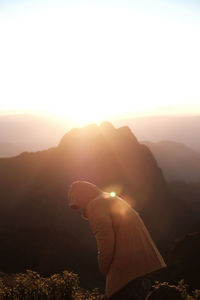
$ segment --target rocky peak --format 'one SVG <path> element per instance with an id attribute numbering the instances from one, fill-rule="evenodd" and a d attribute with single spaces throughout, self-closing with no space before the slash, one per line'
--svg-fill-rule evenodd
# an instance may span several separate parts
<path id="1" fill-rule="evenodd" d="M 58 146 L 60 149 L 65 148 L 78 141 L 81 142 L 87 143 L 90 140 L 100 135 L 100 131 L 98 126 L 95 124 L 91 124 L 87 126 L 80 128 L 74 128 L 64 135 L 60 142 Z"/>
<path id="2" fill-rule="evenodd" d="M 166 186 L 162 172 L 158 166 L 156 161 L 149 149 L 145 146 L 139 143 L 137 139 L 132 132 L 129 127 L 125 126 L 117 129 L 109 122 L 105 122 L 98 126 L 94 124 L 79 129 L 75 129 L 65 135 L 61 141 L 58 148 L 63 149 L 66 157 L 68 157 L 67 163 L 68 175 L 72 180 L 85 180 L 90 181 L 98 185 L 102 188 L 115 184 L 119 185 L 123 194 L 131 198 L 135 208 L 141 213 L 145 220 L 147 225 L 154 231 L 162 231 L 164 222 L 163 214 L 168 214 L 168 204 L 166 201 Z M 154 209 L 148 210 L 151 205 Z"/>

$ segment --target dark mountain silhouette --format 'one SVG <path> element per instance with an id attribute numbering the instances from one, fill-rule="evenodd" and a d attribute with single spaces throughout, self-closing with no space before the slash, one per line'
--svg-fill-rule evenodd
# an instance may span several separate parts
<path id="1" fill-rule="evenodd" d="M 182 209 L 181 199 L 176 200 L 170 193 L 163 177 L 162 172 L 152 154 L 146 146 L 139 143 L 136 138 L 128 127 L 116 129 L 109 123 L 104 123 L 99 127 L 95 124 L 79 129 L 73 129 L 64 136 L 57 147 L 35 153 L 25 152 L 16 157 L 0 159 L 0 236 L 1 240 L 0 257 L 0 270 L 4 272 L 19 272 L 29 268 L 44 274 L 49 274 L 67 269 L 79 273 L 84 286 L 89 287 L 100 286 L 102 279 L 98 270 L 96 255 L 96 245 L 87 223 L 79 217 L 79 213 L 72 211 L 67 204 L 67 192 L 70 185 L 74 180 L 87 180 L 97 184 L 100 188 L 108 190 L 115 186 L 123 197 L 128 201 L 138 210 L 156 242 L 162 251 L 175 236 L 184 231 L 186 226 L 184 220 L 186 212 L 184 205 Z"/>
<path id="2" fill-rule="evenodd" d="M 185 216 L 184 221 L 186 225 L 187 223 L 186 230 L 187 232 L 200 231 L 200 217 L 199 219 L 200 213 L 200 181 L 198 182 L 193 182 L 189 183 L 181 182 L 172 182 L 168 184 L 171 193 L 178 203 L 181 203 L 181 205 L 185 212 Z"/>
<path id="3" fill-rule="evenodd" d="M 115 185 L 121 187 L 121 193 L 131 197 L 132 203 L 145 219 L 147 225 L 157 238 L 168 227 L 168 222 L 163 221 L 162 214 L 169 215 L 168 220 L 170 223 L 169 204 L 166 199 L 166 185 L 161 171 L 158 167 L 156 162 L 153 156 L 149 150 L 145 145 L 141 145 L 128 127 L 122 127 L 117 130 L 109 123 L 105 122 L 99 127 L 96 125 L 91 125 L 83 129 L 75 129 L 65 135 L 59 145 L 59 149 L 63 151 L 67 157 L 71 157 L 67 164 L 68 166 L 68 173 L 73 180 L 81 178 L 95 183 L 102 188 L 105 189 L 110 186 Z M 155 206 L 155 210 L 148 211 L 145 209 L 150 203 Z M 160 228 L 156 225 L 160 222 Z"/>
<path id="4" fill-rule="evenodd" d="M 200 249 L 200 232 L 188 232 L 175 239 L 168 249 L 167 253 L 164 257 L 168 267 L 164 269 L 158 271 L 150 275 L 154 280 L 158 280 L 160 282 L 166 281 L 170 284 L 177 284 L 180 280 L 184 280 L 185 284 L 187 284 L 187 288 L 191 293 L 193 289 L 199 289 L 200 285 L 200 275 L 199 277 L 200 259 L 199 255 Z"/>
<path id="5" fill-rule="evenodd" d="M 200 152 L 195 151 L 181 143 L 179 143 L 168 141 L 163 141 L 158 143 L 142 142 L 150 149 L 157 161 L 162 170 L 166 180 L 168 181 L 172 181 L 176 180 L 188 182 L 196 182 L 200 181 Z"/>
<path id="6" fill-rule="evenodd" d="M 190 289 L 200 288 L 200 279 L 199 275 L 200 257 L 199 255 L 200 251 L 200 232 L 195 232 L 193 233 L 188 233 L 178 239 L 176 239 L 171 247 L 170 251 L 169 251 L 167 260 L 170 267 L 168 269 L 169 276 L 169 280 L 176 281 L 180 280 L 184 278 L 185 282 L 188 284 Z"/>

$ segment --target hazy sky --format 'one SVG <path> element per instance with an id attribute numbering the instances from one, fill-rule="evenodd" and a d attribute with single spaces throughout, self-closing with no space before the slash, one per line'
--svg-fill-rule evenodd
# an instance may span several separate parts
<path id="1" fill-rule="evenodd" d="M 79 123 L 102 120 L 114 117 L 153 114 L 200 114 L 200 0 L 190 0 L 128 1 L 124 0 L 114 1 L 83 1 L 56 1 L 28 0 L 22 1 L 0 0 L 0 111 L 43 112 L 62 116 Z"/>

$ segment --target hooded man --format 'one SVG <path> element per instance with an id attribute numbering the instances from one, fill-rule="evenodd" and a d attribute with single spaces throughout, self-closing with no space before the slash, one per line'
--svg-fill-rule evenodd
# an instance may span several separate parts
<path id="1" fill-rule="evenodd" d="M 111 197 L 111 195 L 100 190 L 97 186 L 85 181 L 76 181 L 70 186 L 68 198 L 70 207 L 76 209 L 81 209 L 83 218 L 88 220 L 92 231 L 96 239 L 98 251 L 98 262 L 100 270 L 106 277 L 106 296 L 111 299 L 132 299 L 127 295 L 125 296 L 123 290 L 129 290 L 130 283 L 145 275 L 165 267 L 165 263 L 163 259 L 152 240 L 142 220 L 137 212 L 125 201 L 119 197 Z"/>

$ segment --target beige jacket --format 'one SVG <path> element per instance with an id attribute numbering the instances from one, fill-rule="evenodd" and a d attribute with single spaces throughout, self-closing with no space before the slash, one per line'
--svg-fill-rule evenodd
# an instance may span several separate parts
<path id="1" fill-rule="evenodd" d="M 86 206 L 81 208 L 83 209 L 85 218 L 88 218 L 92 232 L 94 233 L 97 242 L 98 252 L 98 261 L 100 270 L 106 277 L 106 296 L 109 297 L 115 293 L 129 282 L 134 279 L 157 270 L 166 266 L 164 261 L 152 240 L 143 222 L 136 211 L 131 208 L 125 201 L 118 197 L 112 198 L 109 194 L 101 192 L 94 198 L 89 201 L 86 201 Z M 73 206 L 76 201 L 73 197 Z M 80 202 L 76 207 L 80 206 Z"/>

